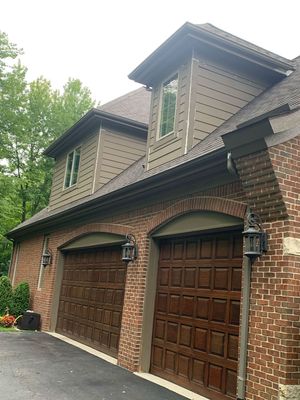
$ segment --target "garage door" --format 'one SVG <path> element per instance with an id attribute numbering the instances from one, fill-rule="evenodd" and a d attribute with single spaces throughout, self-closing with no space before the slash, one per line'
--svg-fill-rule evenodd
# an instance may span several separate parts
<path id="1" fill-rule="evenodd" d="M 206 396 L 211 399 L 229 399 L 236 398 L 239 321 L 242 266 L 242 239 L 241 232 L 228 232 L 219 234 L 211 234 L 195 237 L 163 240 L 160 244 L 160 254 L 152 346 L 151 371 L 157 375 Z"/>
<path id="2" fill-rule="evenodd" d="M 124 293 L 126 272 L 124 264 L 121 260 L 121 253 L 120 246 L 89 250 L 71 251 L 65 254 L 64 269 L 59 306 L 57 326 L 57 332 L 81 342 L 113 356 L 117 356 L 120 332 Z"/>

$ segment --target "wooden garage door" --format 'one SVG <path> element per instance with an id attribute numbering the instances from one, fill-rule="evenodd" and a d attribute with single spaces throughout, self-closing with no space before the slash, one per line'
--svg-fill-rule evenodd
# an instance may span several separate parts
<path id="1" fill-rule="evenodd" d="M 72 338 L 113 356 L 117 356 L 122 314 L 126 271 L 124 264 L 121 260 L 121 253 L 120 246 L 104 248 L 89 250 L 71 251 L 65 254 L 64 269 L 59 306 L 57 326 L 57 332 Z"/>
<path id="2" fill-rule="evenodd" d="M 240 301 L 242 266 L 242 239 L 241 232 L 228 232 L 224 233 L 179 239 L 163 240 L 160 245 L 160 252 L 158 278 L 153 333 L 151 367 L 152 373 L 169 380 L 212 399 L 234 399 L 236 392 Z"/>

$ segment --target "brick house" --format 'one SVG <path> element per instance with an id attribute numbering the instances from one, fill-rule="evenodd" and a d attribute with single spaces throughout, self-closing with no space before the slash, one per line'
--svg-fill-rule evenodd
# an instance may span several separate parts
<path id="1" fill-rule="evenodd" d="M 118 364 L 132 371 L 149 372 L 213 400 L 234 399 L 300 399 L 300 257 L 300 140 L 299 133 L 300 111 L 300 59 L 288 60 L 207 24 L 197 25 L 186 23 L 134 70 L 129 77 L 145 86 L 88 113 L 46 150 L 46 155 L 55 158 L 56 164 L 49 206 L 10 232 L 9 237 L 15 241 L 10 273 L 14 285 L 25 279 L 30 283 L 32 308 L 42 316 L 42 328 L 47 331 L 55 331 L 117 358 Z M 263 230 L 268 233 L 268 252 L 252 264 L 243 255 L 243 233 L 249 209 L 261 217 Z M 121 245 L 125 243 L 127 234 L 134 234 L 138 248 L 137 258 L 126 266 L 121 259 Z M 51 252 L 51 264 L 44 266 L 41 255 L 47 251 Z"/>

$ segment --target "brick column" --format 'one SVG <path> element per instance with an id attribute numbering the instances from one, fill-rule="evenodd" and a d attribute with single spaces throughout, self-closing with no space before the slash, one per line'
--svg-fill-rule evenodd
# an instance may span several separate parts
<path id="1" fill-rule="evenodd" d="M 295 240 L 299 240 L 300 236 L 299 178 L 300 164 L 299 141 L 294 143 L 289 142 L 236 160 L 236 164 L 248 202 L 250 207 L 263 218 L 263 226 L 269 236 L 269 248 L 268 253 L 255 263 L 252 269 L 250 309 L 246 400 L 264 399 L 268 400 L 289 399 L 300 399 L 300 257 L 293 253 L 293 246 L 288 249 L 287 238 L 291 237 Z"/>
<path id="2" fill-rule="evenodd" d="M 125 293 L 121 329 L 119 346 L 118 361 L 119 365 L 132 371 L 137 371 L 140 363 L 140 357 L 142 333 L 143 313 L 147 271 L 149 256 L 149 241 L 145 230 L 141 230 L 138 234 L 134 232 L 138 245 L 138 258 L 133 262 L 128 264 L 127 271 Z"/>

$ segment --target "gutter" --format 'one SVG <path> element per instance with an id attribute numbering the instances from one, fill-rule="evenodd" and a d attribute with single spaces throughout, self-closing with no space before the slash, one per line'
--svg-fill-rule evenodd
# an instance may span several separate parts
<path id="1" fill-rule="evenodd" d="M 156 71 L 159 63 L 163 61 L 168 62 L 175 53 L 178 58 L 178 52 L 187 48 L 194 41 L 202 45 L 222 51 L 232 56 L 243 59 L 260 67 L 265 70 L 271 71 L 277 76 L 281 78 L 287 76 L 289 72 L 295 70 L 295 63 L 292 61 L 253 45 L 257 48 L 251 48 L 252 43 L 239 38 L 235 42 L 234 35 L 229 34 L 226 38 L 227 32 L 224 32 L 224 36 L 217 32 L 210 31 L 203 26 L 186 22 L 130 73 L 127 77 L 137 82 L 151 86 L 153 83 L 153 71 Z"/>
<path id="2" fill-rule="evenodd" d="M 57 139 L 43 152 L 43 154 L 51 157 L 55 157 L 59 153 L 63 151 L 65 146 L 67 145 L 71 139 L 73 141 L 75 137 L 81 136 L 85 129 L 91 129 L 96 127 L 101 122 L 103 122 L 127 129 L 134 133 L 144 134 L 146 138 L 148 128 L 148 124 L 140 122 L 130 119 L 97 109 L 94 108 L 89 111 L 77 122 Z"/>
<path id="3" fill-rule="evenodd" d="M 85 217 L 99 208 L 110 208 L 116 203 L 122 201 L 129 201 L 146 193 L 152 193 L 156 190 L 166 186 L 167 183 L 178 182 L 179 179 L 186 179 L 187 176 L 191 176 L 195 174 L 195 169 L 198 168 L 197 172 L 202 171 L 210 171 L 212 166 L 222 164 L 226 165 L 226 158 L 227 154 L 225 148 L 222 148 L 202 157 L 194 159 L 190 161 L 149 177 L 133 183 L 121 188 L 98 197 L 93 198 L 85 202 L 71 208 L 63 210 L 33 223 L 7 233 L 6 237 L 11 238 L 20 236 L 32 231 L 37 231 L 47 226 L 48 227 L 58 219 L 63 222 L 73 219 L 76 214 L 86 211 Z M 214 162 L 209 164 L 210 160 Z"/>

